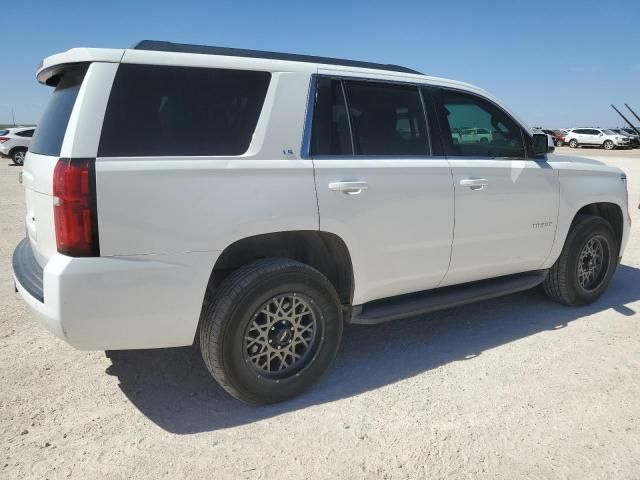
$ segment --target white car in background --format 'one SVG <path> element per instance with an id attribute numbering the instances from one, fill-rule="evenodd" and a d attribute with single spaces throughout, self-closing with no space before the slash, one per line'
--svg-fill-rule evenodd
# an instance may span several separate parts
<path id="1" fill-rule="evenodd" d="M 0 130 L 0 156 L 11 158 L 15 165 L 23 165 L 27 151 L 31 142 L 32 137 L 35 132 L 35 127 L 21 127 L 17 128 L 13 128 Z"/>
<path id="2" fill-rule="evenodd" d="M 488 144 L 493 141 L 493 137 L 492 133 L 489 129 L 483 128 L 468 128 L 460 131 L 459 135 L 460 139 L 460 143 L 475 144 Z"/>
<path id="3" fill-rule="evenodd" d="M 606 129 L 588 128 L 577 128 L 569 131 L 565 140 L 571 148 L 576 148 L 580 146 L 600 146 L 608 150 L 612 150 L 616 148 L 628 148 L 631 146 L 629 137 L 621 135 L 611 130 Z"/>

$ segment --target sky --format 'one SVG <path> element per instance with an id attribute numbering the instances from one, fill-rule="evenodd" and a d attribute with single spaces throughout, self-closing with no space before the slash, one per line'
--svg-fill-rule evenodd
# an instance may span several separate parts
<path id="1" fill-rule="evenodd" d="M 640 1 L 578 0 L 549 1 L 487 0 L 359 1 L 335 0 L 257 1 L 128 1 L 60 0 L 53 2 L 22 0 L 4 3 L 0 15 L 3 25 L 0 34 L 2 49 L 0 83 L 0 123 L 12 123 L 11 108 L 18 124 L 36 123 L 52 90 L 35 81 L 35 69 L 43 57 L 75 47 L 127 48 L 144 39 L 308 54 L 404 65 L 428 74 L 473 83 L 493 93 L 531 127 L 622 126 L 624 121 L 609 106 L 613 103 L 621 109 L 626 102 L 640 115 Z"/>

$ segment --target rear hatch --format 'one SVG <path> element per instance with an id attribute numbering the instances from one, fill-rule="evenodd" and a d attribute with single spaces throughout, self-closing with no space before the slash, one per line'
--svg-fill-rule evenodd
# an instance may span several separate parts
<path id="1" fill-rule="evenodd" d="M 43 267 L 57 251 L 55 233 L 53 199 L 53 175 L 56 164 L 59 158 L 70 117 L 87 70 L 88 63 L 83 65 L 74 65 L 62 70 L 49 83 L 55 88 L 38 125 L 25 160 L 22 176 L 26 197 L 26 233 L 37 261 Z"/>

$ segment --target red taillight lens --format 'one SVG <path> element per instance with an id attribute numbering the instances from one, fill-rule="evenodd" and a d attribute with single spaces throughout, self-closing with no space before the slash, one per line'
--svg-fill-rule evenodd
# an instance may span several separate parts
<path id="1" fill-rule="evenodd" d="M 58 252 L 70 256 L 78 257 L 99 256 L 97 213 L 95 197 L 95 159 L 59 159 L 56 165 L 53 178 L 54 214 L 57 248 Z"/>
<path id="2" fill-rule="evenodd" d="M 1 136 L 0 137 L 0 143 L 3 143 L 9 140 L 10 139 L 9 137 Z"/>

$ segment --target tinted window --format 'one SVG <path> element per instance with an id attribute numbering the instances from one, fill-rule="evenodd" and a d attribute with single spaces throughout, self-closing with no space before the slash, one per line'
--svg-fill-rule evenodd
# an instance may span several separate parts
<path id="1" fill-rule="evenodd" d="M 429 151 L 425 115 L 418 89 L 414 87 L 366 82 L 345 82 L 349 104 L 356 155 L 428 155 Z"/>
<path id="2" fill-rule="evenodd" d="M 16 135 L 24 137 L 32 137 L 34 133 L 34 129 L 30 129 L 32 130 L 25 130 L 20 132 L 16 132 Z"/>
<path id="3" fill-rule="evenodd" d="M 448 154 L 454 156 L 478 156 L 522 158 L 525 156 L 523 139 L 520 127 L 504 112 L 493 104 L 474 95 L 446 90 L 441 90 L 439 106 L 444 139 Z M 483 131 L 488 133 L 479 133 Z"/>
<path id="4" fill-rule="evenodd" d="M 589 134 L 589 130 L 583 129 L 576 129 L 571 132 L 578 134 Z"/>
<path id="5" fill-rule="evenodd" d="M 9 132 L 9 130 L 5 130 L 7 129 L 3 130 L 0 130 L 0 136 L 5 135 L 7 135 Z"/>
<path id="6" fill-rule="evenodd" d="M 312 128 L 311 149 L 311 155 L 353 155 L 346 105 L 340 81 L 326 78 L 319 78 L 317 84 L 317 90 Z"/>
<path id="7" fill-rule="evenodd" d="M 263 105 L 271 75 L 267 72 L 185 67 L 121 64 L 118 69 L 108 103 L 98 152 L 99 156 L 188 156 L 241 155 L 248 149 Z"/>
<path id="8" fill-rule="evenodd" d="M 29 147 L 32 152 L 44 155 L 59 156 L 64 137 L 70 116 L 87 68 L 83 66 L 67 70 L 63 72 L 45 110 L 40 119 L 37 130 Z"/>

